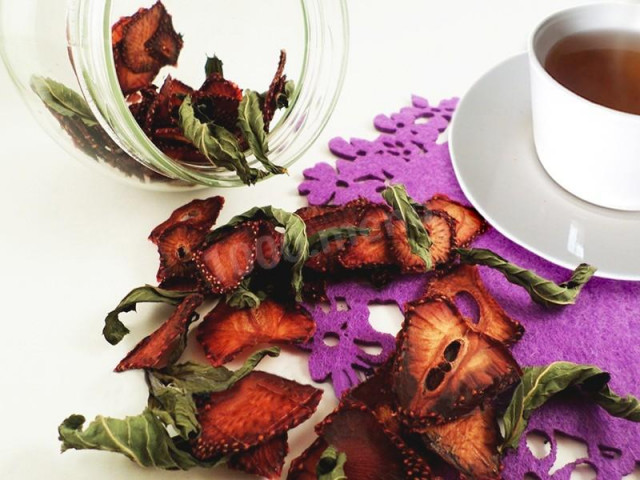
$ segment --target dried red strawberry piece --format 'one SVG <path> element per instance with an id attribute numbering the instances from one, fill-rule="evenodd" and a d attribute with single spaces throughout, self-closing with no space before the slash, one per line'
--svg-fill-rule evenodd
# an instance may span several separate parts
<path id="1" fill-rule="evenodd" d="M 159 150 L 160 150 L 170 158 L 181 162 L 185 164 L 204 165 L 210 164 L 210 160 L 192 145 L 186 145 L 182 143 L 172 142 L 168 142 L 164 140 L 155 139 L 154 142 Z"/>
<path id="2" fill-rule="evenodd" d="M 222 126 L 231 131 L 237 130 L 238 108 L 243 97 L 242 90 L 234 83 L 223 78 L 221 74 L 213 72 L 206 80 L 200 89 L 193 93 L 192 98 L 193 104 L 198 114 L 203 117 L 203 120 L 215 122 L 218 125 Z"/>
<path id="3" fill-rule="evenodd" d="M 455 220 L 455 232 L 456 246 L 461 247 L 467 246 L 478 236 L 486 231 L 488 225 L 481 215 L 473 208 L 465 206 L 449 198 L 445 195 L 440 194 L 435 196 L 426 203 L 427 208 L 434 211 L 441 211 L 445 212 Z"/>
<path id="4" fill-rule="evenodd" d="M 262 110 L 265 129 L 268 133 L 269 126 L 278 107 L 277 100 L 279 95 L 284 94 L 287 78 L 284 74 L 284 70 L 286 62 L 286 51 L 281 49 L 277 70 L 266 94 Z"/>
<path id="5" fill-rule="evenodd" d="M 495 299 L 491 295 L 482 282 L 478 268 L 472 265 L 459 265 L 448 272 L 431 280 L 427 287 L 425 297 L 438 295 L 443 296 L 454 302 L 459 295 L 467 294 L 474 300 L 478 308 L 478 317 L 475 328 L 485 334 L 507 345 L 511 345 L 519 340 L 524 332 L 523 326 L 509 316 Z M 466 319 L 470 323 L 476 323 L 471 319 Z"/>
<path id="6" fill-rule="evenodd" d="M 274 224 L 270 221 L 262 220 L 259 224 L 257 244 L 257 255 L 256 262 L 259 267 L 265 270 L 270 270 L 276 267 L 281 261 L 283 253 L 284 235 L 277 230 Z"/>
<path id="7" fill-rule="evenodd" d="M 116 46 L 118 44 L 123 40 L 125 32 L 125 27 L 134 19 L 135 15 L 133 16 L 126 16 L 122 17 L 113 25 L 111 30 L 112 36 L 112 46 Z M 138 11 L 139 15 L 144 9 L 140 8 Z"/>
<path id="8" fill-rule="evenodd" d="M 168 128 L 159 128 L 153 131 L 152 136 L 156 139 L 160 141 L 167 141 L 179 143 L 187 145 L 192 145 L 189 141 L 184 135 L 181 129 L 176 127 L 172 127 Z"/>
<path id="9" fill-rule="evenodd" d="M 519 380 L 521 371 L 508 349 L 501 343 L 473 329 L 464 319 L 454 304 L 443 297 L 432 297 L 407 305 L 405 324 L 399 338 L 400 344 L 393 379 L 393 387 L 400 412 L 410 426 L 414 428 L 449 422 L 471 411 L 486 400 L 492 398 Z"/>
<path id="10" fill-rule="evenodd" d="M 342 207 L 333 205 L 310 205 L 312 206 L 303 207 L 297 210 L 296 210 L 295 214 L 299 216 L 302 220 L 306 222 L 311 219 L 333 211 L 339 210 Z"/>
<path id="11" fill-rule="evenodd" d="M 449 262 L 455 245 L 454 230 L 454 220 L 443 212 L 425 212 L 422 216 L 422 221 L 432 243 L 429 250 L 434 267 Z M 406 223 L 399 219 L 393 219 L 389 233 L 393 256 L 403 273 L 422 273 L 427 271 L 425 262 L 417 255 L 412 252 L 407 235 Z"/>
<path id="12" fill-rule="evenodd" d="M 154 229 L 148 239 L 157 245 L 160 237 L 166 230 L 177 225 L 183 225 L 193 227 L 207 232 L 215 223 L 221 210 L 224 205 L 224 198 L 220 196 L 216 196 L 201 200 L 196 199 L 176 209 L 167 220 L 163 222 Z"/>
<path id="13" fill-rule="evenodd" d="M 241 471 L 262 477 L 268 480 L 280 480 L 285 459 L 289 451 L 288 442 L 288 436 L 286 433 L 241 453 L 231 456 L 227 462 L 227 466 L 232 469 Z"/>
<path id="14" fill-rule="evenodd" d="M 213 293 L 218 294 L 228 293 L 236 289 L 245 278 L 251 274 L 254 269 L 257 255 L 257 241 L 259 229 L 259 222 L 245 222 L 236 226 L 230 232 L 225 234 L 198 252 L 195 257 L 196 265 L 202 276 L 208 283 Z"/>
<path id="15" fill-rule="evenodd" d="M 147 87 L 149 88 L 144 88 L 130 95 L 128 99 L 130 103 L 129 108 L 136 121 L 139 125 L 143 126 L 149 109 L 156 99 L 158 93 L 155 88 Z"/>
<path id="16" fill-rule="evenodd" d="M 154 101 L 149 108 L 143 124 L 141 124 L 147 133 L 156 134 L 158 129 L 169 128 L 179 129 L 179 109 L 185 97 L 193 93 L 193 89 L 179 80 L 173 79 L 169 74 L 166 78 Z"/>
<path id="17" fill-rule="evenodd" d="M 158 240 L 158 250 L 160 257 L 160 264 L 157 276 L 158 282 L 164 282 L 173 278 L 194 278 L 198 275 L 193 260 L 194 254 L 203 242 L 206 236 L 207 232 L 191 226 L 183 224 L 178 224 L 164 231 Z"/>
<path id="18" fill-rule="evenodd" d="M 319 460 L 327 445 L 331 445 L 346 455 L 347 460 L 344 466 L 345 475 L 350 480 L 396 480 L 427 479 L 431 478 L 431 472 L 427 464 L 411 449 L 403 441 L 386 431 L 376 418 L 365 406 L 348 403 L 343 403 L 338 410 L 325 419 L 316 429 L 321 439 L 317 441 L 298 459 L 293 462 L 289 475 L 289 480 L 304 480 L 318 477 L 310 476 L 316 473 L 315 469 Z"/>
<path id="19" fill-rule="evenodd" d="M 212 365 L 221 366 L 234 358 L 238 353 L 247 348 L 260 344 L 293 344 L 307 342 L 315 332 L 315 323 L 307 311 L 299 306 L 287 307 L 271 300 L 265 300 L 255 309 L 237 309 L 230 307 L 224 302 L 220 302 L 216 308 L 206 316 L 203 322 L 199 325 L 197 337 Z"/>
<path id="20" fill-rule="evenodd" d="M 327 294 L 327 279 L 323 277 L 314 274 L 314 272 L 309 272 L 304 275 L 303 293 L 302 293 L 304 301 L 310 303 L 327 302 L 328 304 L 329 300 Z"/>
<path id="21" fill-rule="evenodd" d="M 188 277 L 177 277 L 169 278 L 158 284 L 159 288 L 172 291 L 191 292 L 204 291 L 201 279 L 198 277 L 186 276 Z"/>
<path id="22" fill-rule="evenodd" d="M 183 42 L 182 35 L 178 34 L 174 29 L 171 15 L 165 14 L 162 18 L 159 27 L 144 45 L 146 52 L 163 65 L 176 65 L 181 50 L 183 46 Z"/>
<path id="23" fill-rule="evenodd" d="M 324 230 L 339 227 L 354 227 L 358 226 L 359 221 L 363 214 L 365 206 L 370 204 L 366 200 L 360 199 L 348 203 L 340 207 L 325 207 L 323 210 L 316 206 L 314 210 L 306 209 L 301 212 L 305 221 L 307 237 L 310 237 Z M 312 270 L 323 273 L 335 273 L 339 268 L 338 253 L 345 249 L 348 239 L 336 239 L 329 241 L 323 246 L 321 252 L 310 252 L 313 254 L 306 263 L 306 267 Z"/>
<path id="24" fill-rule="evenodd" d="M 141 9 L 137 11 L 122 29 L 122 38 L 119 45 L 124 65 L 134 73 L 140 73 L 152 71 L 162 64 L 147 52 L 145 46 L 146 42 L 154 35 L 160 26 L 164 16 L 168 15 L 167 11 L 162 3 L 158 1 L 151 7 L 147 9 Z"/>
<path id="25" fill-rule="evenodd" d="M 167 367 L 178 359 L 184 350 L 186 343 L 189 326 L 198 316 L 195 310 L 205 301 L 201 294 L 193 294 L 186 297 L 180 304 L 168 320 L 154 332 L 139 343 L 115 368 L 116 372 L 134 369 L 159 369 Z"/>
<path id="26" fill-rule="evenodd" d="M 393 366 L 395 361 L 395 357 L 391 357 L 386 363 L 376 370 L 374 374 L 366 380 L 348 392 L 345 397 L 346 400 L 360 403 L 364 405 L 375 415 L 378 420 L 387 430 L 396 435 L 401 436 L 401 423 L 397 416 L 397 410 L 395 404 L 395 395 L 392 389 L 392 382 Z"/>
<path id="27" fill-rule="evenodd" d="M 358 227 L 369 229 L 369 234 L 356 237 L 348 242 L 343 251 L 338 254 L 339 263 L 346 269 L 355 270 L 363 268 L 386 267 L 393 266 L 395 262 L 387 232 L 390 227 L 392 219 L 391 210 L 386 205 L 371 205 L 366 207 L 358 223 Z"/>
<path id="28" fill-rule="evenodd" d="M 492 407 L 478 407 L 468 415 L 443 425 L 432 426 L 420 431 L 426 445 L 430 449 L 468 478 L 495 480 L 501 479 L 501 465 L 498 449 L 501 439 L 497 419 L 496 410 Z"/>
<path id="29" fill-rule="evenodd" d="M 203 460 L 233 453 L 240 453 L 279 436 L 308 419 L 315 411 L 322 395 L 321 390 L 264 372 L 254 371 L 226 391 L 212 394 L 205 399 L 198 399 L 198 420 L 201 426 L 201 434 L 191 442 L 193 454 L 197 459 Z"/>
<path id="30" fill-rule="evenodd" d="M 114 59 L 116 71 L 120 87 L 124 95 L 127 95 L 150 86 L 160 71 L 161 66 L 158 64 L 148 71 L 139 73 L 134 72 L 123 63 L 119 49 L 114 49 Z"/>

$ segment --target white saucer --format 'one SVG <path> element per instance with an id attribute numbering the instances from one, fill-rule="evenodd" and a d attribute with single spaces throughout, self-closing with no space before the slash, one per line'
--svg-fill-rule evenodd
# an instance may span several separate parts
<path id="1" fill-rule="evenodd" d="M 525 248 L 558 265 L 572 268 L 583 261 L 598 267 L 598 276 L 626 280 L 640 280 L 640 212 L 628 212 L 612 210 L 587 203 L 571 195 L 550 178 L 538 160 L 532 138 L 528 62 L 526 53 L 505 61 L 480 78 L 461 101 L 454 116 L 450 131 L 450 149 L 456 176 L 467 198 L 499 232 Z"/>

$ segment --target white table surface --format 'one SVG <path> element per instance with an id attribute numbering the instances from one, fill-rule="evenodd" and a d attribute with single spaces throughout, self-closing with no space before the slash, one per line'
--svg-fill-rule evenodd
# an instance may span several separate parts
<path id="1" fill-rule="evenodd" d="M 105 315 L 129 289 L 153 281 L 157 265 L 157 252 L 146 239 L 150 230 L 178 206 L 193 198 L 220 192 L 228 199 L 221 221 L 252 206 L 270 203 L 291 210 L 306 204 L 296 193 L 302 170 L 322 160 L 333 161 L 326 144 L 334 136 L 373 138 L 372 118 L 379 113 L 392 113 L 409 103 L 412 92 L 434 101 L 464 94 L 475 79 L 498 62 L 525 49 L 529 32 L 540 19 L 558 9 L 584 3 L 576 0 L 397 0 L 349 0 L 351 23 L 351 59 L 342 98 L 321 137 L 287 177 L 273 179 L 251 188 L 183 194 L 154 193 L 119 184 L 73 161 L 39 127 L 22 104 L 4 69 L 0 69 L 0 133 L 4 173 L 0 178 L 0 245 L 2 298 L 0 364 L 0 405 L 3 433 L 0 443 L 0 478 L 6 480 L 209 479 L 238 479 L 251 477 L 226 471 L 161 472 L 141 469 L 121 456 L 99 452 L 69 452 L 60 456 L 56 428 L 70 413 L 83 413 L 89 420 L 98 414 L 120 417 L 141 412 L 146 402 L 146 387 L 139 371 L 116 375 L 111 369 L 139 339 L 152 330 L 154 307 L 146 307 L 126 318 L 133 333 L 115 348 L 108 345 L 100 334 Z M 296 455 L 313 439 L 312 427 L 336 405 L 329 390 L 316 416 L 291 433 L 292 454 Z M 265 361 L 261 367 L 308 383 L 306 364 L 298 356 L 284 353 L 279 359 Z M 393 331 L 399 324 L 397 318 L 387 321 L 386 330 Z"/>

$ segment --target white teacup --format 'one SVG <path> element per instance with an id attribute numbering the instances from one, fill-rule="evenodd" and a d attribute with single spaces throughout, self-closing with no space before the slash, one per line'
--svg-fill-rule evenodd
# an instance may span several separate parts
<path id="1" fill-rule="evenodd" d="M 529 47 L 534 139 L 540 161 L 550 176 L 565 189 L 583 200 L 602 206 L 622 210 L 640 210 L 640 116 L 611 109 L 592 102 L 574 93 L 560 84 L 544 69 L 545 59 L 552 47 L 563 38 L 576 33 L 597 30 L 616 30 L 640 32 L 640 4 L 607 3 L 586 5 L 556 13 L 542 22 L 533 33 Z"/>

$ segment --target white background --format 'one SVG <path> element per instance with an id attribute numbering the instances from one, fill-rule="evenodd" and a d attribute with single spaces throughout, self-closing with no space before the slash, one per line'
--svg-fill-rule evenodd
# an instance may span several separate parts
<path id="1" fill-rule="evenodd" d="M 220 471 L 160 472 L 140 469 L 122 457 L 96 452 L 69 452 L 60 456 L 56 427 L 70 413 L 81 413 L 92 419 L 97 413 L 116 417 L 140 413 L 146 401 L 145 385 L 139 372 L 116 375 L 110 371 L 129 349 L 154 327 L 153 314 L 163 313 L 158 308 L 145 308 L 125 318 L 133 333 L 118 347 L 110 347 L 100 335 L 104 316 L 130 288 L 153 281 L 157 265 L 157 252 L 146 239 L 149 231 L 175 208 L 195 197 L 210 195 L 213 191 L 185 194 L 154 193 L 122 185 L 75 162 L 39 129 L 2 70 L 0 74 L 0 127 L 2 174 L 0 181 L 0 290 L 2 297 L 0 363 L 0 411 L 2 415 L 2 439 L 0 443 L 0 477 L 4 480 L 209 479 L 238 479 L 251 477 Z M 583 3 L 569 0 L 396 0 L 349 0 L 351 19 L 351 58 L 343 95 L 324 133 L 303 160 L 290 169 L 291 176 L 273 179 L 255 187 L 215 192 L 227 196 L 227 206 L 220 221 L 258 204 L 270 203 L 292 210 L 306 203 L 296 194 L 302 170 L 321 160 L 332 161 L 326 142 L 335 136 L 374 138 L 372 119 L 378 113 L 392 113 L 409 103 L 412 92 L 436 102 L 445 97 L 462 96 L 475 79 L 498 62 L 525 49 L 529 32 L 540 19 L 558 9 Z M 262 367 L 308 383 L 307 367 L 298 355 L 283 354 L 281 358 L 263 363 Z M 329 390 L 319 412 L 290 436 L 295 455 L 312 440 L 312 427 L 335 406 Z M 400 320 L 390 316 L 382 328 L 393 332 Z"/>

